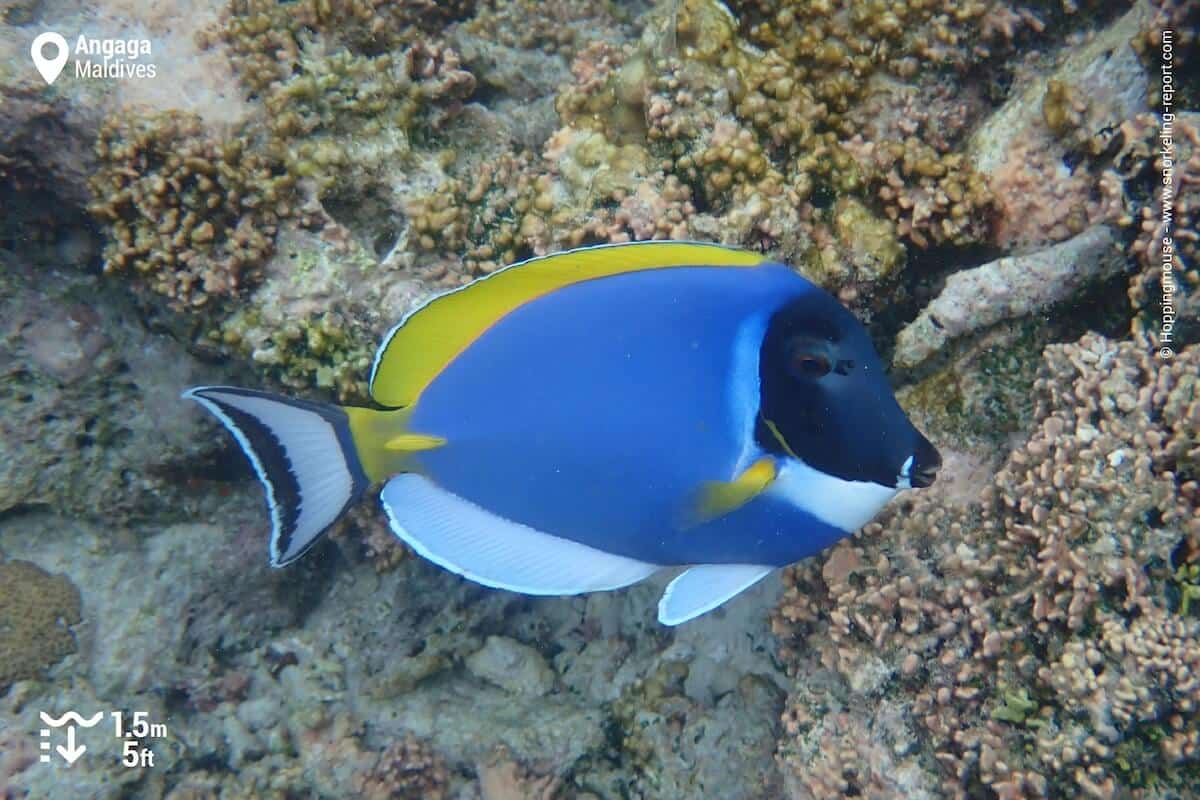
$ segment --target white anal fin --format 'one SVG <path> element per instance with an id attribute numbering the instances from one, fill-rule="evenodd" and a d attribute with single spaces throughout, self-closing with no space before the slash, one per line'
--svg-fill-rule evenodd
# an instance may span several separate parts
<path id="1" fill-rule="evenodd" d="M 674 579 L 667 587 L 658 605 L 658 619 L 661 624 L 671 626 L 677 625 L 699 616 L 719 606 L 756 583 L 774 570 L 772 566 L 741 564 L 712 564 L 691 567 Z"/>
<path id="2" fill-rule="evenodd" d="M 402 474 L 388 481 L 380 496 L 394 533 L 422 556 L 444 568 L 483 585 L 531 595 L 569 595 L 620 588 L 636 582 L 659 570 L 659 566 L 603 551 L 531 528 L 497 515 L 434 484 L 430 479 L 414 474 Z"/>

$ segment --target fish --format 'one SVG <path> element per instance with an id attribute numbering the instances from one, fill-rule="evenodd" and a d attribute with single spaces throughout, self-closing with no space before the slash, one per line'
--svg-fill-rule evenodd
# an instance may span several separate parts
<path id="1" fill-rule="evenodd" d="M 720 606 L 774 571 L 822 551 L 865 525 L 899 490 L 931 486 L 942 461 L 937 450 L 901 410 L 867 330 L 838 300 L 788 266 L 755 251 L 698 242 L 653 241 L 586 247 L 524 260 L 438 296 L 411 311 L 387 334 L 373 363 L 368 390 L 377 407 L 341 406 L 229 386 L 198 386 L 182 394 L 210 411 L 238 442 L 265 490 L 271 525 L 268 562 L 279 568 L 299 558 L 375 485 L 392 531 L 416 553 L 457 575 L 486 586 L 530 595 L 563 596 L 625 588 L 667 568 L 679 569 L 657 604 L 662 625 L 680 625 Z"/>

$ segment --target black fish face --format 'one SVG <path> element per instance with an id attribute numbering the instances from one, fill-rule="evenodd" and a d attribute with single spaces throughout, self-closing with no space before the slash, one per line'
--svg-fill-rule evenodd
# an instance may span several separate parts
<path id="1" fill-rule="evenodd" d="M 771 452 L 790 455 L 827 474 L 847 480 L 868 481 L 895 488 L 926 487 L 934 481 L 942 460 L 934 445 L 914 427 L 896 401 L 875 349 L 862 325 L 834 297 L 814 286 L 812 291 L 788 304 L 771 317 L 760 354 L 761 405 L 756 433 L 759 443 Z"/>

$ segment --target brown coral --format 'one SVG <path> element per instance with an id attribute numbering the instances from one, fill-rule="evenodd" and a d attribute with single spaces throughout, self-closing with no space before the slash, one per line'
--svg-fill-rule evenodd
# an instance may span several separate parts
<path id="1" fill-rule="evenodd" d="M 1189 428 L 1200 415 L 1197 396 L 1200 352 L 1191 347 L 1174 362 L 1159 361 L 1145 341 L 1116 343 L 1091 334 L 1075 344 L 1050 346 L 1035 387 L 1037 427 L 975 502 L 955 506 L 938 489 L 906 498 L 855 539 L 790 572 L 775 624 L 796 667 L 812 679 L 813 659 L 846 680 L 849 706 L 868 706 L 887 684 L 889 703 L 900 703 L 917 745 L 949 796 L 1104 796 L 1152 781 L 1179 786 L 1196 764 L 1196 705 L 1200 700 L 1200 682 L 1193 679 L 1200 646 L 1200 621 L 1180 615 L 1174 562 L 1195 557 L 1200 530 L 1200 488 L 1191 455 L 1197 448 Z M 787 756 L 783 756 L 800 784 L 816 780 L 805 761 Z M 802 634 L 815 653 L 803 657 L 796 648 Z M 878 723 L 882 705 L 865 724 Z"/>
<path id="2" fill-rule="evenodd" d="M 260 93 L 273 83 L 288 79 L 299 67 L 314 39 L 322 39 L 329 53 L 343 49 L 351 54 L 372 57 L 415 43 L 430 33 L 439 31 L 451 21 L 470 16 L 474 12 L 475 0 L 455 0 L 451 2 L 435 2 L 431 0 L 404 0 L 398 3 L 379 0 L 304 0 L 294 3 L 279 3 L 272 0 L 232 0 L 220 28 L 201 34 L 205 40 L 224 40 L 229 46 L 233 63 L 246 86 L 254 93 Z"/>
<path id="3" fill-rule="evenodd" d="M 921 248 L 937 245 L 964 246 L 990 240 L 995 198 L 985 178 L 971 168 L 965 156 L 958 154 L 941 154 L 914 136 L 902 142 L 885 142 L 877 144 L 848 143 L 847 147 L 865 168 L 888 217 L 896 222 L 898 234 Z"/>
<path id="4" fill-rule="evenodd" d="M 365 800 L 441 800 L 445 797 L 449 778 L 445 760 L 426 743 L 409 734 L 402 739 L 391 744 L 379 753 L 373 764 L 355 777 L 355 790 L 357 795 Z"/>
<path id="5" fill-rule="evenodd" d="M 1195 61 L 1197 46 L 1197 35 L 1200 28 L 1200 4 L 1192 0 L 1150 0 L 1151 14 L 1142 31 L 1131 41 L 1131 45 L 1138 54 L 1147 69 L 1149 77 L 1149 91 L 1152 106 L 1162 106 L 1162 79 L 1160 67 L 1164 42 L 1172 45 L 1172 63 L 1176 79 L 1184 81 L 1185 85 L 1192 84 L 1184 77 L 1190 72 L 1186 65 Z M 1177 90 L 1176 107 L 1194 106 L 1195 96 L 1181 95 Z M 1171 31 L 1171 39 L 1164 39 L 1164 31 Z"/>
<path id="6" fill-rule="evenodd" d="M 27 561 L 0 562 L 0 689 L 6 688 L 15 681 L 42 677 L 48 668 L 75 651 L 75 641 L 69 627 L 81 621 L 81 604 L 78 590 L 66 576 L 52 574 Z"/>
<path id="7" fill-rule="evenodd" d="M 102 128 L 96 150 L 101 166 L 88 183 L 95 198 L 89 211 L 109 229 L 104 253 L 106 273 L 132 273 L 136 280 L 182 307 L 199 307 L 216 297 L 230 296 L 253 284 L 263 263 L 273 250 L 277 223 L 291 213 L 292 177 L 278 172 L 278 164 L 236 136 L 225 139 L 205 130 L 197 116 L 169 112 L 158 116 L 112 119 Z"/>

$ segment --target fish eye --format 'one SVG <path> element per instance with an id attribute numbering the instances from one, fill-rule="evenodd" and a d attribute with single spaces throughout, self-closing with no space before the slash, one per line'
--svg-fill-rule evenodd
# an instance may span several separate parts
<path id="1" fill-rule="evenodd" d="M 822 377 L 831 372 L 832 366 L 830 360 L 821 353 L 805 349 L 798 349 L 791 355 L 791 370 L 796 376 L 814 379 Z"/>
<path id="2" fill-rule="evenodd" d="M 839 348 L 835 341 L 825 336 L 808 334 L 807 332 L 792 336 L 787 342 L 784 353 L 786 368 L 795 378 L 802 380 L 815 381 L 829 374 L 838 362 Z"/>

